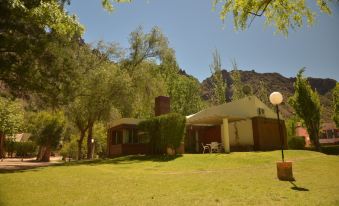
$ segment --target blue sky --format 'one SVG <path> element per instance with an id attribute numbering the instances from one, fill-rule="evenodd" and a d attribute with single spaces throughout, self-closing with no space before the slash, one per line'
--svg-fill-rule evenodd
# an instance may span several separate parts
<path id="1" fill-rule="evenodd" d="M 197 77 L 200 81 L 211 75 L 209 67 L 212 60 L 212 52 L 217 48 L 221 56 L 223 69 L 231 70 L 231 60 L 235 59 L 242 70 L 254 70 L 261 73 L 268 72 L 277 72 L 289 77 L 294 76 L 301 67 L 306 67 L 306 75 L 314 77 L 339 79 L 339 3 L 332 4 L 333 16 L 318 14 L 314 27 L 305 27 L 295 32 L 291 31 L 288 37 L 274 34 L 274 27 L 265 27 L 263 19 L 257 17 L 248 30 L 235 32 L 232 19 L 228 18 L 224 24 L 220 21 L 218 12 L 212 12 L 211 0 L 137 0 L 129 4 L 116 4 L 116 11 L 110 14 L 101 7 L 101 0 L 72 0 L 71 5 L 66 8 L 69 12 L 77 15 L 80 21 L 86 28 L 84 36 L 86 42 L 91 43 L 101 40 L 119 43 L 122 48 L 129 48 L 128 42 L 129 34 L 139 26 L 143 27 L 146 33 L 154 26 L 158 26 L 169 39 L 170 47 L 175 48 L 178 65 L 188 73 Z"/>

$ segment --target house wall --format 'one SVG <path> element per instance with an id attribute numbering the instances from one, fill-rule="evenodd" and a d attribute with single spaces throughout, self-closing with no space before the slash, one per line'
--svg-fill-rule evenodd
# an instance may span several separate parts
<path id="1" fill-rule="evenodd" d="M 281 138 L 280 136 L 278 120 L 260 117 L 256 117 L 252 118 L 253 135 L 254 145 L 254 150 L 273 150 L 280 149 L 281 147 Z M 285 123 L 282 119 L 280 122 L 282 127 L 282 136 L 284 140 L 284 144 L 285 148 L 287 148 L 287 144 L 286 131 Z"/>
<path id="2" fill-rule="evenodd" d="M 247 119 L 245 120 L 237 121 L 229 123 L 229 131 L 230 145 L 233 146 L 252 146 L 254 145 L 253 136 L 252 119 Z M 237 137 L 238 135 L 238 139 Z"/>

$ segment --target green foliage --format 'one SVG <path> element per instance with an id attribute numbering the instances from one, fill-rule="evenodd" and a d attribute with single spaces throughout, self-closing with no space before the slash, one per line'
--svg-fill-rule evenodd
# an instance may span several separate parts
<path id="1" fill-rule="evenodd" d="M 78 154 L 78 144 L 77 137 L 74 135 L 71 136 L 71 141 L 67 142 L 64 142 L 60 151 L 60 154 L 65 158 L 69 158 L 76 159 Z M 87 151 L 87 149 L 86 145 L 83 144 L 82 146 L 82 150 L 85 154 Z"/>
<path id="2" fill-rule="evenodd" d="M 295 111 L 297 116 L 299 116 L 303 120 L 305 124 L 311 140 L 315 145 L 318 150 L 320 149 L 319 139 L 320 123 L 320 117 L 321 107 L 319 97 L 316 91 L 313 91 L 307 80 L 303 75 L 305 69 L 301 69 L 298 73 L 294 85 L 295 92 L 293 96 L 289 100 L 289 104 L 293 107 Z"/>
<path id="3" fill-rule="evenodd" d="M 276 29 L 277 32 L 287 35 L 291 27 L 293 29 L 302 27 L 305 23 L 304 22 L 306 19 L 307 25 L 313 25 L 316 14 L 309 6 L 310 2 L 309 1 L 301 0 L 290 1 L 284 0 L 252 0 L 248 1 L 242 0 L 213 0 L 213 8 L 217 7 L 218 3 L 221 3 L 222 5 L 220 13 L 220 17 L 223 21 L 230 13 L 233 17 L 235 30 L 245 30 L 251 24 L 255 17 L 265 17 L 266 23 L 268 25 L 273 25 Z M 321 11 L 327 14 L 332 14 L 328 4 L 331 0 L 316 0 L 317 3 Z"/>
<path id="4" fill-rule="evenodd" d="M 8 99 L 1 97 L 0 98 L 0 135 L 12 135 L 19 131 L 22 126 L 24 118 L 24 111 L 22 106 L 20 102 L 16 101 L 12 101 Z"/>
<path id="5" fill-rule="evenodd" d="M 107 153 L 107 130 L 104 124 L 102 123 L 97 123 L 94 125 L 93 132 L 93 136 L 95 147 L 95 153 L 101 157 L 106 157 Z"/>
<path id="6" fill-rule="evenodd" d="M 298 122 L 302 122 L 300 121 L 302 120 L 295 115 L 287 119 L 285 119 L 286 128 L 287 132 L 287 137 L 290 137 L 295 136 L 295 130 Z"/>
<path id="7" fill-rule="evenodd" d="M 139 123 L 138 128 L 140 131 L 145 132 L 150 140 L 150 145 L 154 154 L 161 154 L 165 153 L 167 147 L 174 149 L 178 148 L 183 140 L 185 128 L 186 118 L 180 114 L 173 113 L 169 114 L 163 115 L 156 117 L 154 117 Z"/>
<path id="8" fill-rule="evenodd" d="M 181 75 L 176 75 L 176 79 L 173 81 L 172 86 L 173 91 L 172 91 L 170 96 L 171 100 L 171 111 L 183 115 L 188 115 L 193 114 L 201 110 L 203 106 L 203 105 L 200 94 L 200 83 L 196 79 L 192 77 L 188 77 Z"/>
<path id="9" fill-rule="evenodd" d="M 269 93 L 267 87 L 267 86 L 264 81 L 260 80 L 256 93 L 256 95 L 261 101 L 267 105 L 271 105 L 269 101 Z"/>
<path id="10" fill-rule="evenodd" d="M 55 104 L 61 99 L 60 95 L 73 90 L 68 88 L 72 84 L 75 71 L 74 67 L 74 54 L 77 49 L 72 45 L 79 43 L 79 37 L 81 36 L 83 29 L 74 16 L 68 15 L 57 0 L 44 0 L 40 1 L 22 0 L 9 0 L 1 3 L 0 10 L 1 27 L 0 50 L 0 80 L 9 88 L 11 93 L 21 96 L 25 94 L 41 97 L 49 97 L 49 103 L 58 100 Z M 73 51 L 72 55 L 69 54 Z"/>
<path id="11" fill-rule="evenodd" d="M 289 137 L 288 144 L 288 148 L 291 149 L 298 149 L 296 150 L 304 149 L 305 147 L 306 141 L 305 143 L 305 138 L 302 136 L 291 136 L 293 137 Z"/>
<path id="12" fill-rule="evenodd" d="M 16 155 L 17 157 L 21 157 L 34 156 L 36 153 L 36 145 L 35 143 L 31 141 L 26 141 L 28 142 L 15 142 L 15 149 Z"/>
<path id="13" fill-rule="evenodd" d="M 31 121 L 29 128 L 30 132 L 32 135 L 31 137 L 37 145 L 42 146 L 49 147 L 53 149 L 54 149 L 58 146 L 61 139 L 64 131 L 65 123 L 64 114 L 61 112 L 52 112 L 42 111 L 32 115 L 30 118 L 30 123 Z"/>
<path id="14" fill-rule="evenodd" d="M 13 155 L 14 152 L 15 154 L 16 148 L 16 143 L 14 138 L 6 138 L 5 142 L 4 143 L 4 148 L 7 153 L 11 156 Z"/>
<path id="15" fill-rule="evenodd" d="M 233 101 L 236 100 L 243 98 L 246 96 L 243 90 L 244 86 L 244 85 L 241 80 L 241 75 L 238 69 L 237 63 L 235 61 L 231 63 L 233 64 L 233 70 L 231 71 L 232 87 L 231 85 L 232 93 L 232 99 Z"/>
<path id="16" fill-rule="evenodd" d="M 213 87 L 211 99 L 213 104 L 216 105 L 222 104 L 226 102 L 226 96 L 225 98 L 226 92 L 226 87 L 227 89 L 226 82 L 223 77 L 222 73 L 221 64 L 221 59 L 219 54 L 217 50 L 215 50 L 213 54 L 213 61 L 211 65 L 210 64 L 210 68 L 212 75 L 212 85 Z"/>
<path id="17" fill-rule="evenodd" d="M 336 83 L 336 87 L 334 88 L 332 92 L 333 98 L 333 113 L 335 114 L 333 114 L 332 118 L 335 123 L 337 128 L 339 128 L 339 83 Z"/>
<path id="18" fill-rule="evenodd" d="M 322 146 L 322 152 L 329 155 L 339 155 L 339 145 L 324 145 L 326 146 Z"/>

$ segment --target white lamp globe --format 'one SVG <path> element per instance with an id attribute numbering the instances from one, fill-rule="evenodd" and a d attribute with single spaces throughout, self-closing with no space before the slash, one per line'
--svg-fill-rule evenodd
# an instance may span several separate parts
<path id="1" fill-rule="evenodd" d="M 269 97 L 270 101 L 273 105 L 278 105 L 282 103 L 283 99 L 283 97 L 281 93 L 279 92 L 274 92 L 272 93 L 271 93 Z"/>

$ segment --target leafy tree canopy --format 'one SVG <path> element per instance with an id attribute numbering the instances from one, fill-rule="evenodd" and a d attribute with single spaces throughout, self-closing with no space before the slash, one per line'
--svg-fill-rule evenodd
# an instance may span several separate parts
<path id="1" fill-rule="evenodd" d="M 312 141 L 318 150 L 320 149 L 319 139 L 320 121 L 321 106 L 320 103 L 319 96 L 316 91 L 313 91 L 310 85 L 307 80 L 303 75 L 305 69 L 303 68 L 298 72 L 294 86 L 295 92 L 293 96 L 289 100 L 289 104 L 293 107 L 295 111 L 297 116 L 304 120 L 306 127 Z"/>
<path id="2" fill-rule="evenodd" d="M 310 1 L 300 0 L 296 0 L 292 1 L 288 0 L 213 0 L 213 7 L 214 9 L 220 5 L 221 5 L 220 18 L 224 21 L 227 16 L 232 15 L 233 16 L 234 26 L 236 30 L 245 30 L 252 22 L 256 17 L 265 17 L 266 25 L 271 25 L 275 27 L 277 32 L 287 35 L 291 27 L 293 29 L 302 27 L 305 23 L 304 21 L 306 21 L 308 25 L 313 25 L 316 14 L 310 7 Z M 319 7 L 321 11 L 327 14 L 331 14 L 331 10 L 328 3 L 332 0 L 316 0 L 316 2 Z"/>

